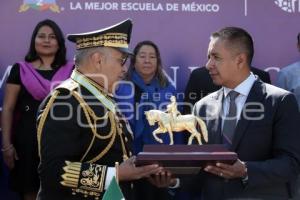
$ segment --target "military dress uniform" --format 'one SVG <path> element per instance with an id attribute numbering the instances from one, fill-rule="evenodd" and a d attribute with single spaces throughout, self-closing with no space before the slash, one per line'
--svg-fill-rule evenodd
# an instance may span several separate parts
<path id="1" fill-rule="evenodd" d="M 108 167 L 114 167 L 116 162 L 122 162 L 132 155 L 131 151 L 132 133 L 129 125 L 118 110 L 113 97 L 109 94 L 99 85 L 79 72 L 75 69 L 70 78 L 53 91 L 51 95 L 41 104 L 40 111 L 38 118 L 38 136 L 39 152 L 41 159 L 39 170 L 41 181 L 41 186 L 38 199 L 43 200 L 52 200 L 101 199 L 104 192 L 104 188 Z M 126 199 L 133 199 L 130 195 L 133 186 L 130 182 L 124 183 L 121 182 L 120 185 Z"/>

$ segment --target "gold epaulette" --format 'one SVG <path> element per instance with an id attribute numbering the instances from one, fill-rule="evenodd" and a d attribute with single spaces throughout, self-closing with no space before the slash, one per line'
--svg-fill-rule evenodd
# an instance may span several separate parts
<path id="1" fill-rule="evenodd" d="M 102 193 L 104 189 L 105 182 L 107 169 L 107 166 L 95 164 L 87 163 L 73 162 L 65 161 L 66 165 L 63 168 L 64 172 L 65 173 L 61 176 L 63 180 L 60 182 L 63 186 L 67 187 L 72 188 L 73 193 L 72 194 L 74 195 L 78 193 L 83 194 L 85 197 L 90 196 L 94 196 L 96 200 L 99 199 L 100 193 Z"/>
<path id="2" fill-rule="evenodd" d="M 71 91 L 72 91 L 79 87 L 79 84 L 73 80 L 71 79 L 67 79 L 67 80 L 63 82 L 58 86 L 55 88 L 58 89 L 63 88 L 68 90 Z"/>

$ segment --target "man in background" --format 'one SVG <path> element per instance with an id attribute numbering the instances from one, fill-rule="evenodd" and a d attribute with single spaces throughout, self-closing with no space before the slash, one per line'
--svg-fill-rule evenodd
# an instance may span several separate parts
<path id="1" fill-rule="evenodd" d="M 298 61 L 285 67 L 281 69 L 278 74 L 276 85 L 293 93 L 296 97 L 298 104 L 299 112 L 300 110 L 300 61 Z M 293 199 L 300 199 L 300 179 L 298 176 L 297 184 L 297 188 L 296 195 Z M 297 48 L 300 53 L 300 33 L 298 33 L 297 38 Z"/>
<path id="2" fill-rule="evenodd" d="M 276 85 L 293 93 L 296 97 L 298 103 L 299 111 L 300 109 L 300 61 L 298 61 L 283 68 L 282 68 L 278 74 L 277 82 Z M 300 32 L 297 37 L 297 48 L 300 53 Z"/>

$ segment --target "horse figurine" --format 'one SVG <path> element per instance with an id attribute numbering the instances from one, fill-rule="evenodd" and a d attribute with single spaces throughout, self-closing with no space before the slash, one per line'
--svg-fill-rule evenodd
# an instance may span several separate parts
<path id="1" fill-rule="evenodd" d="M 189 146 L 191 144 L 194 138 L 196 138 L 198 143 L 202 145 L 201 139 L 201 135 L 202 133 L 202 137 L 206 142 L 208 141 L 208 137 L 206 125 L 203 121 L 203 120 L 196 116 L 190 114 L 188 115 L 179 115 L 174 119 L 173 119 L 171 114 L 158 110 L 148 110 L 150 111 L 145 111 L 145 114 L 148 121 L 151 126 L 153 126 L 157 121 L 158 123 L 158 127 L 157 129 L 153 131 L 153 135 L 156 141 L 163 143 L 162 139 L 158 138 L 157 135 L 159 134 L 168 132 L 169 133 L 170 141 L 170 145 L 174 145 L 173 136 L 173 131 L 181 131 L 186 130 L 191 133 L 191 134 L 188 141 Z M 201 134 L 198 132 L 196 128 L 197 122 L 199 125 L 201 130 Z"/>

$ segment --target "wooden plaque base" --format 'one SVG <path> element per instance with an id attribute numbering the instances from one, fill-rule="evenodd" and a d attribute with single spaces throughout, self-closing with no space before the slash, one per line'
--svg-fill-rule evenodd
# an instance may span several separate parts
<path id="1" fill-rule="evenodd" d="M 136 165 L 138 166 L 152 164 L 156 163 L 164 167 L 169 170 L 174 174 L 193 174 L 198 173 L 200 169 L 204 167 L 208 164 L 213 164 L 217 162 L 220 162 L 232 164 L 237 160 L 237 154 L 233 152 L 228 151 L 223 145 L 216 144 L 214 145 L 145 145 L 143 151 L 138 154 L 136 160 Z"/>

